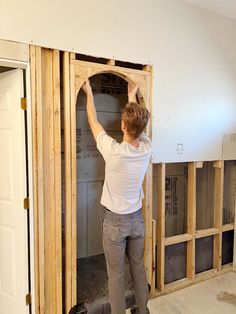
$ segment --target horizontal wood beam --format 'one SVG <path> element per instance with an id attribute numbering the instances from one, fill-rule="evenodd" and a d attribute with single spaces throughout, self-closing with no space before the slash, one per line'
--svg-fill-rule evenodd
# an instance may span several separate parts
<path id="1" fill-rule="evenodd" d="M 222 232 L 224 232 L 234 230 L 234 223 L 228 223 L 230 224 L 226 224 L 222 226 Z"/>
<path id="2" fill-rule="evenodd" d="M 183 234 L 181 235 L 174 236 L 166 238 L 165 239 L 165 246 L 167 246 L 175 244 L 189 241 L 193 239 L 193 236 L 190 234 Z"/>
<path id="3" fill-rule="evenodd" d="M 198 230 L 196 232 L 195 237 L 196 239 L 205 237 L 215 235 L 220 233 L 220 229 L 214 228 L 208 228 L 210 229 Z"/>

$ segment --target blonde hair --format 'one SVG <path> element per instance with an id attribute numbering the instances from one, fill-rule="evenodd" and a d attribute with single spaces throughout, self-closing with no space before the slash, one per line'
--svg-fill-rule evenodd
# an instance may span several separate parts
<path id="1" fill-rule="evenodd" d="M 125 109 L 122 115 L 122 119 L 129 135 L 134 138 L 138 138 L 138 137 L 145 129 L 147 125 L 148 121 L 150 117 L 150 113 L 147 108 L 134 102 L 128 102 L 125 107 Z"/>

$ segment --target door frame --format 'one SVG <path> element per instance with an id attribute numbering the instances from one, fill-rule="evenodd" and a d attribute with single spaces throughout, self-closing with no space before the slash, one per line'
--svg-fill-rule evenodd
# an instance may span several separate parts
<path id="1" fill-rule="evenodd" d="M 84 81 L 94 75 L 104 73 L 111 73 L 121 77 L 127 81 L 140 82 L 140 89 L 144 105 L 151 111 L 152 77 L 152 66 L 144 66 L 142 70 L 133 69 L 116 66 L 112 61 L 107 64 L 102 64 L 84 61 L 76 60 L 74 53 L 65 52 L 63 56 L 64 117 L 65 169 L 65 253 L 65 306 L 67 314 L 77 303 L 77 268 L 76 239 L 77 235 L 76 216 L 76 202 L 77 196 L 76 183 L 76 101 L 78 93 Z M 152 218 L 152 163 L 150 162 L 145 179 L 143 184 L 145 197 L 143 203 L 143 212 L 146 230 L 145 241 L 145 263 L 148 280 L 151 286 L 152 291 L 155 291 L 155 244 L 153 241 L 153 237 L 155 225 Z M 151 138 L 151 118 L 147 128 L 147 133 Z"/>
<path id="2" fill-rule="evenodd" d="M 33 187 L 32 166 L 32 136 L 30 131 L 31 129 L 31 108 L 30 85 L 30 76 L 29 53 L 28 55 L 29 46 L 24 44 L 10 42 L 1 40 L 0 42 L 0 66 L 9 67 L 16 69 L 22 69 L 24 72 L 25 81 L 24 79 L 23 85 L 25 90 L 25 96 L 27 99 L 26 122 L 27 124 L 27 143 L 28 147 L 26 152 L 28 160 L 27 166 L 28 168 L 28 183 L 29 195 L 28 195 L 30 203 L 29 204 L 29 229 L 30 247 L 27 248 L 30 250 L 30 265 L 28 265 L 28 273 L 30 280 L 31 306 L 31 312 L 35 314 L 35 294 L 34 261 L 34 228 L 33 205 L 33 192 L 32 185 Z M 12 49 L 12 46 L 20 52 L 19 56 L 19 60 L 12 59 L 11 53 Z M 1 47 L 1 43 L 4 43 L 3 47 Z M 22 201 L 22 207 L 23 205 L 23 199 Z M 18 56 L 13 56 L 16 58 Z"/>

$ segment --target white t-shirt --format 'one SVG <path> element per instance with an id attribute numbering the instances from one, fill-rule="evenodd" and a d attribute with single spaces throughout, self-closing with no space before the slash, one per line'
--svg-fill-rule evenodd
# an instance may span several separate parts
<path id="1" fill-rule="evenodd" d="M 101 153 L 105 161 L 105 178 L 101 200 L 102 205 L 113 212 L 120 214 L 128 214 L 136 211 L 142 207 L 142 200 L 144 196 L 142 185 L 147 168 L 149 164 L 152 150 L 151 145 L 151 141 L 145 133 L 142 133 L 139 138 L 140 144 L 138 149 L 126 142 L 119 143 L 104 131 L 101 131 L 97 137 L 97 148 Z"/>

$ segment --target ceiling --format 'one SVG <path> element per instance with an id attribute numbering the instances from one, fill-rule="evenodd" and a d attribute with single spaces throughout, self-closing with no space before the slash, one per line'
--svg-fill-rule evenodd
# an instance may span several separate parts
<path id="1" fill-rule="evenodd" d="M 208 10 L 225 16 L 236 20 L 236 0 L 181 0 L 183 1 L 194 5 Z"/>

